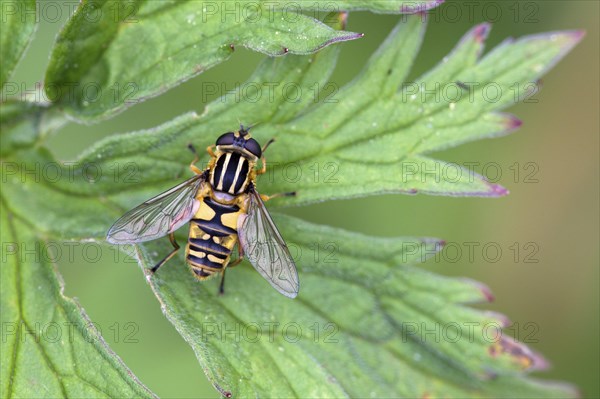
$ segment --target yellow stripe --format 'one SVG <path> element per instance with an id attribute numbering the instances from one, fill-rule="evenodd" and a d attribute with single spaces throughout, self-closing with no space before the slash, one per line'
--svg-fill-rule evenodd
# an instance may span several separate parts
<path id="1" fill-rule="evenodd" d="M 231 156 L 231 153 L 228 153 L 224 156 L 226 157 L 225 160 L 221 174 L 221 175 L 219 178 L 219 183 L 217 187 L 217 190 L 221 191 L 223 187 L 223 183 L 224 179 Z"/>
<path id="2" fill-rule="evenodd" d="M 234 180 L 228 192 L 233 195 L 235 194 L 235 188 L 245 159 L 244 157 L 240 156 L 236 170 Z"/>
<path id="3" fill-rule="evenodd" d="M 204 252 L 201 252 L 195 251 L 191 249 L 189 249 L 189 254 L 190 254 L 198 258 L 203 258 L 207 256 L 208 255 Z"/>
<path id="4" fill-rule="evenodd" d="M 244 180 L 243 184 L 241 186 L 242 191 L 246 186 L 248 182 L 248 180 L 250 173 L 248 173 L 245 177 Z M 252 168 L 250 162 L 249 164 L 249 172 L 250 172 L 251 168 Z"/>
<path id="5" fill-rule="evenodd" d="M 208 254 L 207 256 L 208 260 L 214 263 L 221 264 L 226 260 L 224 259 L 222 259 L 215 256 L 211 254 Z"/>

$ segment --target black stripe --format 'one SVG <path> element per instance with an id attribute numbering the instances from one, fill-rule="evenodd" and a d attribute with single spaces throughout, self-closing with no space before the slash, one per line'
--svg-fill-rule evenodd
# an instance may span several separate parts
<path id="1" fill-rule="evenodd" d="M 211 252 L 206 250 L 206 249 L 198 247 L 194 245 L 190 244 L 189 249 L 194 251 L 197 252 L 204 253 L 208 255 L 210 254 L 211 255 L 217 258 L 225 260 L 229 254 L 223 254 Z"/>
<path id="2" fill-rule="evenodd" d="M 220 204 L 211 200 L 210 197 L 205 197 L 204 200 L 205 204 L 211 208 L 215 214 L 211 220 L 197 219 L 193 219 L 190 221 L 196 224 L 206 233 L 212 236 L 222 237 L 234 234 L 237 234 L 237 230 L 224 226 L 221 222 L 221 218 L 224 214 L 237 212 L 240 208 L 236 205 L 226 205 Z"/>
<path id="3" fill-rule="evenodd" d="M 228 192 L 232 186 L 234 182 L 239 161 L 241 156 L 239 153 L 233 152 L 227 165 L 223 178 L 222 187 L 220 191 Z"/>
<path id="4" fill-rule="evenodd" d="M 213 273 L 206 272 L 205 270 L 201 269 L 194 269 L 193 267 L 192 271 L 193 270 L 195 274 L 201 277 L 207 277 L 212 275 Z"/>
<path id="5" fill-rule="evenodd" d="M 212 236 L 223 237 L 228 236 L 233 234 L 237 234 L 237 231 L 221 224 L 222 223 L 213 220 L 209 221 L 204 220 L 200 219 L 193 219 L 190 221 L 197 225 L 207 234 Z"/>
<path id="6" fill-rule="evenodd" d="M 241 194 L 242 185 L 246 179 L 248 172 L 249 168 L 249 164 L 247 160 L 245 158 L 244 160 L 238 178 L 237 182 L 236 180 L 235 191 L 233 191 L 237 194 Z"/>
<path id="7" fill-rule="evenodd" d="M 205 204 L 206 204 L 217 214 L 212 218 L 215 219 L 215 218 L 220 219 L 221 214 L 228 213 L 237 212 L 240 208 L 236 205 L 229 205 L 221 204 L 212 200 L 210 197 L 205 197 L 204 200 Z"/>
<path id="8" fill-rule="evenodd" d="M 214 254 L 219 254 L 228 255 L 231 251 L 227 248 L 213 241 L 211 236 L 208 240 L 204 240 L 199 238 L 191 238 L 190 236 L 189 240 L 190 247 L 195 247 L 204 252 L 210 252 Z"/>
<path id="9" fill-rule="evenodd" d="M 219 184 L 222 172 L 226 156 L 226 154 L 222 154 L 218 159 L 216 163 L 216 165 L 214 169 L 211 184 L 215 189 Z"/>
<path id="10" fill-rule="evenodd" d="M 188 254 L 187 259 L 191 262 L 195 263 L 195 264 L 214 269 L 222 269 L 224 265 L 210 261 L 207 256 L 202 258 L 199 258 L 191 254 Z"/>
<path id="11" fill-rule="evenodd" d="M 211 252 L 205 248 L 201 248 L 191 244 L 187 245 L 190 249 L 192 251 L 204 253 L 207 255 L 211 255 L 215 257 L 216 258 L 222 259 L 226 259 L 229 255 L 230 254 L 221 254 L 217 252 Z"/>

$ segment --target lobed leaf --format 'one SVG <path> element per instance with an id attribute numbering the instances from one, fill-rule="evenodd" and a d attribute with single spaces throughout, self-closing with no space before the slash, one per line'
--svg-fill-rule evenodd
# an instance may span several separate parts
<path id="1" fill-rule="evenodd" d="M 338 52 L 334 46 L 308 56 L 291 55 L 265 61 L 249 80 L 256 89 L 224 97 L 209 105 L 202 115 L 187 114 L 154 129 L 112 136 L 83 154 L 72 166 L 57 163 L 45 149 L 14 145 L 9 154 L 15 169 L 3 170 L 3 202 L 15 223 L 34 225 L 40 236 L 102 240 L 112 221 L 127 209 L 185 178 L 187 166 L 181 154 L 190 141 L 200 147 L 211 144 L 217 135 L 236 126 L 237 119 L 262 123 L 251 130 L 260 142 L 274 136 L 279 140 L 267 154 L 270 173 L 259 181 L 261 192 L 299 190 L 297 199 L 278 199 L 280 204 L 297 204 L 384 192 L 421 192 L 458 195 L 503 195 L 505 190 L 470 172 L 457 177 L 438 172 L 449 165 L 429 157 L 427 153 L 484 137 L 506 134 L 521 124 L 516 118 L 496 111 L 515 101 L 458 100 L 448 103 L 437 98 L 444 85 L 452 84 L 475 95 L 482 88 L 469 82 L 495 82 L 502 88 L 535 80 L 578 42 L 582 34 L 570 32 L 527 38 L 503 45 L 480 60 L 487 24 L 471 29 L 444 62 L 414 82 L 404 82 L 421 43 L 425 27 L 421 14 L 400 23 L 356 79 L 331 96 L 302 89 L 292 102 L 281 89 L 291 82 L 305 89 L 328 81 Z M 276 221 L 295 255 L 301 280 L 301 294 L 293 301 L 279 295 L 245 262 L 228 273 L 226 296 L 217 295 L 218 280 L 199 284 L 183 266 L 183 258 L 174 259 L 151 278 L 148 269 L 170 250 L 165 240 L 137 246 L 133 250 L 168 318 L 193 348 L 206 374 L 223 396 L 312 397 L 431 397 L 556 397 L 575 396 L 571 387 L 528 379 L 526 372 L 546 367 L 543 358 L 505 336 L 491 339 L 485 332 L 490 325 L 499 329 L 507 323 L 504 316 L 468 308 L 465 304 L 491 299 L 487 288 L 475 282 L 433 275 L 413 266 L 441 248 L 440 240 L 411 238 L 379 239 L 276 215 Z M 27 171 L 50 164 L 59 165 L 60 178 L 36 182 L 27 177 Z M 465 335 L 444 336 L 457 325 Z M 268 96 L 262 91 L 268 82 L 277 82 Z M 532 58 L 532 42 L 545 48 Z M 437 330 L 438 339 L 428 339 L 426 331 Z M 343 26 L 344 17 L 338 17 L 336 29 Z M 300 171 L 297 177 L 287 174 L 294 168 Z M 132 164 L 134 173 L 123 173 Z"/>
<path id="2" fill-rule="evenodd" d="M 316 96 L 311 87 L 325 87 L 338 52 L 331 47 L 308 57 L 296 56 L 266 60 L 242 87 L 251 89 L 228 94 L 208 105 L 202 115 L 189 114 L 154 129 L 108 138 L 81 156 L 79 163 L 93 162 L 104 168 L 129 162 L 139 165 L 136 182 L 118 184 L 101 178 L 93 185 L 65 187 L 67 191 L 92 190 L 98 193 L 137 190 L 142 183 L 170 181 L 187 173 L 185 162 L 178 161 L 190 141 L 200 148 L 210 145 L 218 134 L 234 128 L 239 120 L 257 124 L 252 133 L 262 143 L 274 137 L 277 141 L 267 155 L 270 172 L 260 180 L 261 190 L 269 192 L 297 191 L 299 196 L 280 200 L 285 204 L 304 204 L 335 198 L 345 198 L 383 193 L 420 193 L 462 196 L 502 196 L 509 191 L 464 167 L 436 160 L 425 154 L 475 140 L 509 134 L 522 124 L 516 117 L 497 111 L 522 98 L 508 89 L 495 103 L 484 93 L 490 87 L 523 87 L 538 80 L 542 73 L 568 52 L 582 37 L 581 32 L 559 32 L 525 38 L 501 45 L 480 60 L 489 26 L 483 23 L 469 31 L 442 63 L 413 82 L 404 82 L 421 44 L 425 26 L 422 16 L 412 16 L 400 22 L 357 78 L 339 90 Z M 450 86 L 457 90 L 461 98 L 441 94 Z M 297 83 L 296 93 L 291 98 L 285 88 Z M 543 48 L 532 57 L 533 48 Z"/>
<path id="3" fill-rule="evenodd" d="M 292 1 L 238 1 L 234 3 L 207 1 L 154 2 L 145 0 L 125 1 L 108 0 L 96 1 L 84 0 L 58 37 L 46 75 L 46 94 L 62 106 L 73 117 L 88 122 L 111 116 L 129 106 L 154 96 L 228 59 L 236 46 L 243 46 L 271 56 L 289 54 L 308 54 L 332 43 L 360 38 L 361 34 L 335 30 L 303 12 L 337 11 L 355 9 L 394 13 L 422 11 L 436 6 L 441 1 L 401 1 L 365 2 L 336 1 L 299 3 Z"/>
<path id="4" fill-rule="evenodd" d="M 505 322 L 504 317 L 463 307 L 464 302 L 478 302 L 489 298 L 485 287 L 463 280 L 436 276 L 408 265 L 441 248 L 438 240 L 409 238 L 378 239 L 281 216 L 276 221 L 288 241 L 299 269 L 302 287 L 300 295 L 292 301 L 278 294 L 246 263 L 228 272 L 225 296 L 218 295 L 218 281 L 197 283 L 183 264 L 183 257 L 152 275 L 147 271 L 168 249 L 167 244 L 155 242 L 139 248 L 136 255 L 166 315 L 194 350 L 200 363 L 217 390 L 227 397 L 491 397 L 562 397 L 575 395 L 569 387 L 536 382 L 521 375 L 522 370 L 543 367 L 544 361 L 520 344 L 502 338 L 497 340 L 486 329 L 500 328 Z M 464 336 L 457 339 L 446 331 L 455 324 Z M 467 326 L 472 326 L 471 334 L 467 336 Z"/>
<path id="5" fill-rule="evenodd" d="M 439 240 L 416 238 L 379 239 L 278 215 L 276 221 L 288 243 L 298 266 L 302 285 L 300 296 L 293 301 L 279 295 L 246 263 L 229 272 L 226 296 L 217 295 L 217 281 L 198 283 L 183 266 L 183 258 L 179 256 L 152 276 L 147 269 L 169 250 L 166 242 L 158 241 L 136 248 L 133 254 L 139 261 L 167 316 L 194 350 L 204 370 L 218 390 L 225 396 L 361 397 L 369 395 L 382 396 L 450 395 L 464 397 L 494 397 L 510 395 L 556 397 L 573 396 L 567 386 L 544 384 L 523 378 L 522 371 L 544 367 L 544 360 L 522 346 L 503 339 L 490 339 L 486 329 L 499 328 L 507 323 L 503 316 L 471 309 L 461 305 L 490 299 L 487 287 L 465 280 L 437 276 L 411 266 L 432 256 L 443 245 Z M 68 196 L 54 186 L 26 185 L 21 193 L 17 180 L 11 180 L 3 194 L 12 205 L 27 206 L 26 197 L 45 198 L 45 204 L 70 202 L 69 209 L 53 209 L 47 213 L 57 215 L 48 222 L 40 220 L 37 231 L 54 236 L 87 237 L 109 219 L 117 217 L 124 208 L 114 207 L 114 202 L 128 201 L 118 195 L 99 199 L 92 196 Z M 440 332 L 456 323 L 463 329 L 464 338 L 448 341 Z M 29 216 L 10 211 L 11 219 L 22 225 Z M 426 330 L 439 330 L 437 339 L 427 339 Z M 81 223 L 66 224 L 68 214 Z M 95 213 L 82 221 L 81 215 Z M 18 158 L 27 159 L 23 151 Z"/>

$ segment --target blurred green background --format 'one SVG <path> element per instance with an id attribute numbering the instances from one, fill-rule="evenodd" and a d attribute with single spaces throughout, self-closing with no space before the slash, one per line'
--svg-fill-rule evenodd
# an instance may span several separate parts
<path id="1" fill-rule="evenodd" d="M 508 197 L 496 199 L 390 195 L 320 204 L 282 211 L 304 219 L 374 235 L 394 236 L 403 235 L 440 237 L 463 248 L 459 262 L 450 261 L 456 254 L 449 253 L 423 266 L 439 274 L 465 276 L 487 283 L 495 293 L 496 302 L 480 306 L 506 314 L 516 325 L 509 333 L 544 354 L 553 366 L 538 377 L 567 381 L 579 387 L 583 397 L 599 397 L 599 186 L 599 4 L 594 1 L 501 1 L 484 9 L 483 2 L 448 2 L 430 15 L 429 28 L 412 78 L 436 64 L 473 24 L 487 20 L 493 22 L 487 50 L 508 37 L 562 29 L 585 29 L 587 34 L 583 41 L 543 79 L 543 88 L 535 97 L 538 103 L 521 103 L 508 110 L 525 122 L 519 132 L 503 138 L 473 143 L 437 154 L 439 158 L 460 163 L 479 162 L 481 166 L 496 162 L 502 170 L 499 182 L 512 192 Z M 101 262 L 89 263 L 77 248 L 72 259 L 63 258 L 59 265 L 65 279 L 67 295 L 77 297 L 113 349 L 149 388 L 162 397 L 194 398 L 219 396 L 207 381 L 192 352 L 163 315 L 138 266 L 110 249 L 105 250 Z M 202 82 L 223 82 L 228 90 L 247 78 L 263 56 L 238 48 L 230 60 L 156 98 L 138 105 L 110 120 L 90 126 L 70 124 L 49 140 L 50 147 L 61 160 L 69 160 L 96 141 L 111 134 L 152 127 L 190 110 L 203 111 Z M 341 44 L 342 54 L 332 80 L 339 86 L 353 78 L 400 17 L 357 12 L 350 15 L 348 29 L 366 33 L 363 39 Z M 38 32 L 12 81 L 25 82 L 29 89 L 41 81 L 55 35 L 68 17 L 66 5 L 55 22 L 42 19 Z M 487 243 L 498 243 L 504 253 L 497 262 L 486 261 L 482 246 Z M 466 242 L 478 242 L 473 262 L 467 257 Z M 523 261 L 537 247 L 536 264 Z M 216 135 L 232 126 L 215 126 Z M 515 260 L 514 242 L 521 248 Z M 492 179 L 496 169 L 488 168 Z"/>

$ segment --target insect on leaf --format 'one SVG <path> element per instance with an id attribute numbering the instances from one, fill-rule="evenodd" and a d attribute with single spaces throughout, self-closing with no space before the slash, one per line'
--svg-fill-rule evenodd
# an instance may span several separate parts
<path id="1" fill-rule="evenodd" d="M 525 372 L 545 368 L 544 360 L 521 344 L 505 338 L 493 342 L 485 338 L 484 326 L 503 327 L 504 317 L 470 308 L 464 304 L 489 300 L 489 291 L 478 283 L 433 275 L 413 266 L 441 248 L 440 240 L 412 238 L 378 239 L 280 216 L 274 219 L 287 241 L 298 268 L 302 291 L 293 301 L 281 296 L 246 263 L 234 268 L 228 281 L 227 295 L 217 296 L 217 281 L 197 284 L 179 257 L 148 280 L 170 320 L 194 350 L 209 379 L 223 395 L 282 397 L 449 396 L 462 397 L 536 396 L 561 397 L 574 395 L 570 387 L 531 379 Z M 277 200 L 280 204 L 311 202 L 389 192 L 496 196 L 505 194 L 505 189 L 471 173 L 458 180 L 424 178 L 442 162 L 429 157 L 428 152 L 478 139 L 506 134 L 520 125 L 514 116 L 497 112 L 516 101 L 512 97 L 495 102 L 459 100 L 453 105 L 438 101 L 432 93 L 420 91 L 423 83 L 432 88 L 436 82 L 464 87 L 465 82 L 495 82 L 501 86 L 534 81 L 579 41 L 579 32 L 561 32 L 524 38 L 503 44 L 482 57 L 483 45 L 490 26 L 481 24 L 467 33 L 443 63 L 411 83 L 405 81 L 422 41 L 426 23 L 420 15 L 401 20 L 358 77 L 338 91 L 332 104 L 325 95 L 316 103 L 304 97 L 288 103 L 283 96 L 261 97 L 258 101 L 221 99 L 209 105 L 203 115 L 187 114 L 152 130 L 108 138 L 80 156 L 79 162 L 95 161 L 106 167 L 115 162 L 135 162 L 139 167 L 139 181 L 119 184 L 102 176 L 90 186 L 81 178 L 73 184 L 56 183 L 55 187 L 81 195 L 75 206 L 85 207 L 85 200 L 99 194 L 106 199 L 102 205 L 114 218 L 130 207 L 175 184 L 173 176 L 186 176 L 186 163 L 180 160 L 189 141 L 200 147 L 211 144 L 216 137 L 215 126 L 236 126 L 237 119 L 262 122 L 252 132 L 261 143 L 274 136 L 278 141 L 269 153 L 269 167 L 276 177 L 293 161 L 309 176 L 293 183 L 265 175 L 257 182 L 260 190 L 267 193 L 298 190 L 298 198 Z M 303 87 L 327 83 L 340 49 L 331 46 L 314 55 L 267 59 L 248 80 L 259 88 L 262 82 L 298 82 Z M 420 331 L 454 323 L 474 323 L 473 339 L 460 339 L 456 342 L 423 339 Z M 169 250 L 168 243 L 157 241 L 136 247 L 139 264 L 147 271 Z M 102 238 L 109 225 L 98 216 L 86 216 L 95 219 L 72 227 L 69 236 Z M 327 181 L 313 179 L 307 168 L 331 162 L 333 166 Z M 41 223 L 50 232 L 53 224 L 40 221 L 33 212 L 18 213 Z M 238 339 L 229 339 L 220 325 L 228 331 L 239 331 Z M 313 253 L 316 244 L 325 255 L 315 261 Z M 10 186 L 14 194 L 22 188 Z M 479 87 L 470 85 L 475 95 Z"/>
<path id="2" fill-rule="evenodd" d="M 416 267 L 443 246 L 439 239 L 404 237 L 391 239 L 375 238 L 274 214 L 274 218 L 297 264 L 302 290 L 293 301 L 280 295 L 245 262 L 235 268 L 228 277 L 226 296 L 217 295 L 218 280 L 198 283 L 183 265 L 183 257 L 175 258 L 151 278 L 148 269 L 170 250 L 168 242 L 160 240 L 137 246 L 135 255 L 167 317 L 192 348 L 209 379 L 222 395 L 237 397 L 575 397 L 570 386 L 531 379 L 528 372 L 545 368 L 545 360 L 523 345 L 506 338 L 488 339 L 485 328 L 505 326 L 506 317 L 466 306 L 490 299 L 489 289 L 479 283 L 432 274 Z M 92 182 L 86 180 L 82 168 L 76 168 L 72 181 L 59 180 L 50 184 L 35 184 L 12 177 L 3 186 L 2 194 L 13 218 L 38 228 L 39 234 L 75 239 L 102 239 L 112 222 L 126 210 L 189 177 L 184 153 L 190 141 L 200 148 L 213 143 L 216 135 L 237 126 L 237 119 L 262 123 L 253 129 L 253 136 L 263 143 L 272 136 L 278 140 L 267 156 L 270 172 L 257 181 L 259 192 L 270 193 L 298 190 L 297 198 L 278 198 L 279 204 L 301 204 L 387 192 L 493 196 L 505 195 L 506 190 L 477 175 L 465 174 L 460 180 L 426 176 L 444 163 L 431 157 L 429 152 L 511 132 L 520 124 L 514 116 L 498 112 L 515 102 L 513 95 L 495 102 L 459 100 L 450 104 L 421 89 L 452 84 L 477 96 L 481 87 L 471 82 L 493 82 L 502 87 L 535 81 L 581 40 L 581 32 L 557 32 L 509 41 L 481 56 L 489 25 L 480 25 L 468 32 L 443 62 L 411 83 L 406 80 L 425 33 L 425 22 L 420 14 L 401 20 L 358 76 L 335 93 L 336 104 L 325 93 L 315 102 L 309 89 L 294 102 L 288 102 L 279 89 L 291 81 L 305 88 L 328 83 L 340 49 L 333 45 L 311 55 L 289 55 L 265 60 L 250 78 L 254 88 L 276 81 L 275 97 L 245 98 L 256 93 L 242 93 L 234 99 L 225 97 L 209 105 L 203 115 L 185 114 L 152 130 L 112 136 L 89 149 L 77 161 L 82 165 L 90 161 L 107 170 L 114 163 L 138 165 L 136 180 L 116 182 L 109 176 L 100 176 Z M 427 340 L 422 331 L 454 324 L 473 325 L 472 335 L 456 340 Z M 51 155 L 41 148 L 17 153 L 25 168 L 36 162 L 53 162 Z M 305 173 L 294 183 L 277 177 L 291 164 Z M 327 167 L 325 179 L 314 180 L 310 166 Z M 341 29 L 345 18 L 340 17 L 335 29 Z M 373 2 L 373 7 L 385 7 L 386 2 Z M 60 205 L 69 199 L 69 208 Z"/>

